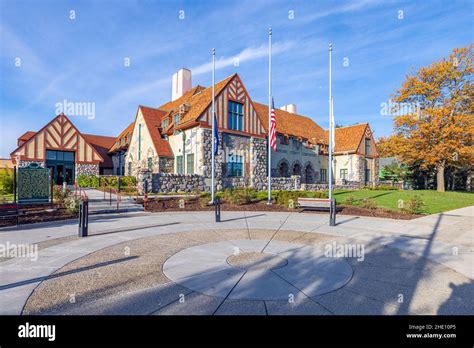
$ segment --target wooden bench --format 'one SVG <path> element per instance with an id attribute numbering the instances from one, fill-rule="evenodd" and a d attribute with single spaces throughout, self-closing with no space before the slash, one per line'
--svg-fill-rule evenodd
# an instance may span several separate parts
<path id="1" fill-rule="evenodd" d="M 15 218 L 16 220 L 16 224 L 18 227 L 19 221 L 19 214 L 20 216 L 18 204 L 14 203 L 11 203 L 9 204 L 0 205 L 0 219 L 8 219 Z"/>
<path id="2" fill-rule="evenodd" d="M 311 209 L 316 210 L 325 210 L 329 211 L 331 206 L 331 200 L 327 199 L 311 198 L 298 198 L 298 207 L 302 209 L 303 210 Z"/>
<path id="3" fill-rule="evenodd" d="M 336 222 L 336 204 L 335 200 L 314 198 L 298 198 L 298 207 L 301 209 L 300 212 L 311 209 L 312 210 L 322 210 L 329 211 L 330 215 L 330 226 L 335 226 Z M 332 210 L 331 208 L 332 205 Z"/>

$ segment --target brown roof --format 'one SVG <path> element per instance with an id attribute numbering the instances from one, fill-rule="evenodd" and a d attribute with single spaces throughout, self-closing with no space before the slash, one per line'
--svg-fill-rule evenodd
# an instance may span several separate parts
<path id="1" fill-rule="evenodd" d="M 323 129 L 318 124 L 308 117 L 301 115 L 292 113 L 279 109 L 275 109 L 276 122 L 277 126 L 277 132 L 284 135 L 300 137 L 313 143 L 324 143 L 326 142 Z M 253 101 L 253 105 L 261 121 L 264 128 L 268 133 L 268 106 Z"/>
<path id="2" fill-rule="evenodd" d="M 189 110 L 185 113 L 183 115 L 179 123 L 178 129 L 185 127 L 193 122 L 196 122 L 201 115 L 212 102 L 212 88 L 210 87 L 206 88 L 198 85 L 187 92 L 181 97 L 175 100 L 162 105 L 158 108 L 161 110 L 167 111 L 167 115 L 172 114 L 176 111 L 178 111 L 180 105 L 185 104 L 189 105 Z M 217 96 L 237 74 L 234 74 L 215 84 L 215 95 Z M 168 126 L 166 131 L 169 131 L 172 127 Z"/>
<path id="3" fill-rule="evenodd" d="M 19 142 L 20 140 L 23 141 L 27 141 L 35 135 L 37 133 L 34 131 L 28 131 L 26 132 L 18 138 Z"/>
<path id="4" fill-rule="evenodd" d="M 140 105 L 139 107 L 142 113 L 144 120 L 153 142 L 158 155 L 165 157 L 173 157 L 173 153 L 169 144 L 168 141 L 162 138 L 159 129 L 161 122 L 162 118 L 168 114 L 168 112 L 161 110 Z"/>
<path id="5" fill-rule="evenodd" d="M 135 122 L 133 121 L 117 136 L 114 143 L 110 149 L 109 148 L 109 153 L 114 151 L 128 148 L 129 142 L 128 144 L 127 138 L 123 145 L 120 145 L 117 149 L 117 141 L 122 139 L 122 138 L 127 136 L 133 134 L 133 130 L 134 128 Z"/>
<path id="6" fill-rule="evenodd" d="M 365 133 L 368 123 L 357 124 L 357 125 L 342 127 L 335 128 L 335 146 L 334 153 L 343 152 L 355 152 L 358 148 L 361 141 Z M 329 136 L 329 132 L 325 130 L 325 136 L 328 142 Z"/>
<path id="7" fill-rule="evenodd" d="M 96 149 L 96 150 L 104 160 L 100 166 L 108 168 L 113 168 L 113 163 L 111 158 L 108 154 L 110 147 L 115 143 L 116 139 L 115 137 L 103 136 L 88 134 L 81 133 L 85 140 Z"/>

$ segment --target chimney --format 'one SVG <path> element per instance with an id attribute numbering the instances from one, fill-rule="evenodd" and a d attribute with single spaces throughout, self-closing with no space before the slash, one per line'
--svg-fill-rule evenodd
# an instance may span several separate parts
<path id="1" fill-rule="evenodd" d="M 288 112 L 296 114 L 297 112 L 297 108 L 296 104 L 287 104 L 289 105 L 282 106 L 280 109 Z"/>
<path id="2" fill-rule="evenodd" d="M 172 101 L 173 101 L 181 97 L 181 96 L 192 88 L 192 78 L 190 69 L 182 68 L 175 73 L 172 78 Z"/>

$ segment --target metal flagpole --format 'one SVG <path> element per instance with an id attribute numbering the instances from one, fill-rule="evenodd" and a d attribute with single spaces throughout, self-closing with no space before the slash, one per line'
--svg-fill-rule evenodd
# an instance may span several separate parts
<path id="1" fill-rule="evenodd" d="M 270 146 L 271 140 L 271 116 L 272 100 L 272 96 L 271 73 L 271 65 L 272 43 L 272 30 L 273 29 L 269 28 L 269 89 L 268 112 L 268 200 L 267 204 L 271 205 L 271 144 Z"/>
<path id="2" fill-rule="evenodd" d="M 215 48 L 213 48 L 212 53 L 213 64 L 212 77 L 212 144 L 211 148 L 212 154 L 211 160 L 212 164 L 211 166 L 212 170 L 211 189 L 211 203 L 214 204 L 215 200 L 215 148 L 214 150 L 215 144 Z"/>
<path id="3" fill-rule="evenodd" d="M 329 186 L 328 184 L 329 192 L 329 200 L 331 201 L 330 218 L 330 226 L 334 226 L 335 222 L 333 219 L 335 212 L 333 211 L 334 207 L 332 202 L 333 196 L 333 164 L 333 136 L 334 132 L 333 115 L 332 89 L 332 42 L 329 45 L 329 179 Z"/>

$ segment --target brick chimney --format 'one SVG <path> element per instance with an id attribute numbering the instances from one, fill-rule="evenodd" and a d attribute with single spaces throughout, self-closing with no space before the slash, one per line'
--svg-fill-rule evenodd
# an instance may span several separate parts
<path id="1" fill-rule="evenodd" d="M 172 78 L 172 101 L 173 101 L 181 97 L 181 96 L 192 88 L 192 75 L 190 69 L 182 68 L 175 73 Z"/>

